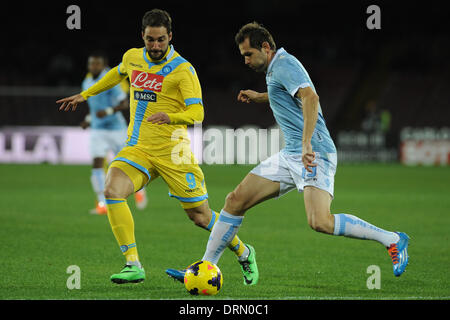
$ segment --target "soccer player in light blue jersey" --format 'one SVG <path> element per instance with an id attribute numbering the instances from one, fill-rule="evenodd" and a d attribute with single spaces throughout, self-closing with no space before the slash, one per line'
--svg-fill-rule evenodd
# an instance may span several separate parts
<path id="1" fill-rule="evenodd" d="M 279 197 L 294 189 L 304 193 L 304 198 L 307 220 L 313 230 L 331 235 L 373 240 L 377 241 L 387 248 L 393 263 L 394 276 L 400 276 L 405 270 L 408 260 L 407 250 L 409 238 L 405 233 L 387 231 L 373 225 L 353 215 L 345 213 L 331 214 L 330 208 L 333 197 L 335 175 L 337 163 L 336 149 L 325 122 L 317 93 L 308 73 L 300 62 L 292 55 L 282 48 L 277 50 L 274 40 L 268 31 L 260 24 L 254 22 L 243 26 L 237 34 L 235 39 L 246 65 L 258 72 L 265 72 L 266 76 L 267 92 L 261 93 L 250 90 L 242 90 L 238 95 L 238 100 L 245 103 L 256 102 L 268 102 L 275 118 L 283 133 L 285 141 L 285 148 L 262 162 L 250 172 L 236 188 L 228 195 L 224 206 L 210 236 L 203 259 L 217 264 L 228 243 L 237 233 L 247 210 L 259 203 L 269 199 Z M 247 262 L 241 266 L 246 271 L 245 282 L 252 285 L 257 283 L 259 276 L 255 258 L 255 249 L 249 245 L 250 252 Z"/>
<path id="2" fill-rule="evenodd" d="M 123 114 L 119 111 L 128 109 L 128 98 L 125 91 L 118 85 L 87 100 L 89 108 L 89 112 L 80 126 L 84 129 L 91 126 L 89 144 L 93 167 L 91 173 L 91 183 L 97 198 L 96 207 L 90 213 L 104 215 L 107 213 L 104 194 L 105 176 L 104 162 L 108 152 L 112 152 L 114 156 L 124 147 L 127 139 L 127 124 Z M 90 54 L 88 61 L 88 73 L 82 84 L 82 89 L 86 90 L 100 80 L 109 70 L 106 56 L 99 52 Z M 145 190 L 141 189 L 135 196 L 136 206 L 140 209 L 146 208 L 147 200 Z"/>

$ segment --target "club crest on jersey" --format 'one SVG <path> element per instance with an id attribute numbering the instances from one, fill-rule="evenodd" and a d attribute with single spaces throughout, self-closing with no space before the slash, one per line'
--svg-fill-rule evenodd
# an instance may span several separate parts
<path id="1" fill-rule="evenodd" d="M 149 73 L 142 71 L 137 70 L 133 70 L 131 78 L 131 86 L 135 88 L 138 88 L 143 89 L 148 91 L 159 92 L 161 91 L 164 78 L 164 76 L 156 74 Z"/>
<path id="2" fill-rule="evenodd" d="M 172 71 L 172 67 L 169 65 L 165 66 L 162 68 L 162 74 L 166 74 L 165 75 L 171 72 Z"/>

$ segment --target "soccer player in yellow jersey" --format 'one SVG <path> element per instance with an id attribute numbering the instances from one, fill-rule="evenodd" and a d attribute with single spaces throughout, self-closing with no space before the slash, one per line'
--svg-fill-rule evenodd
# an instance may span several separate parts
<path id="1" fill-rule="evenodd" d="M 209 208 L 207 191 L 203 173 L 191 151 L 186 126 L 203 120 L 204 116 L 201 88 L 196 72 L 192 65 L 175 51 L 170 42 L 172 38 L 171 19 L 166 11 L 155 9 L 145 13 L 142 22 L 142 36 L 145 46 L 128 50 L 123 56 L 122 62 L 110 71 L 94 85 L 81 93 L 58 101 L 61 110 L 67 111 L 76 109 L 78 104 L 97 94 L 115 86 L 127 76 L 130 81 L 130 123 L 128 128 L 126 146 L 118 154 L 109 167 L 105 184 L 105 194 L 108 218 L 117 241 L 126 259 L 127 263 L 120 273 L 112 275 L 110 280 L 116 283 L 142 282 L 145 278 L 145 273 L 139 259 L 135 238 L 133 217 L 125 199 L 160 176 L 164 179 L 169 188 L 169 195 L 178 199 L 188 216 L 198 226 L 210 231 L 219 216 Z M 245 244 L 236 236 L 228 247 L 235 252 L 242 269 L 247 264 L 251 246 Z M 167 269 L 167 274 L 183 282 L 184 270 Z"/>
<path id="2" fill-rule="evenodd" d="M 90 126 L 89 150 L 93 161 L 93 166 L 91 172 L 91 183 L 94 191 L 97 197 L 96 207 L 89 212 L 95 214 L 106 215 L 107 211 L 104 193 L 105 175 L 105 161 L 108 151 L 117 153 L 125 146 L 125 142 L 127 135 L 127 125 L 121 111 L 129 108 L 128 104 L 126 92 L 128 92 L 129 86 L 126 91 L 122 88 L 124 83 L 128 83 L 128 79 L 124 79 L 120 84 L 88 100 L 89 111 L 83 122 L 79 125 L 84 129 Z M 82 90 L 88 89 L 103 77 L 109 69 L 106 55 L 100 52 L 94 52 L 89 55 L 88 62 L 88 73 L 82 83 Z M 145 188 L 135 193 L 135 204 L 138 209 L 145 209 L 147 202 Z"/>

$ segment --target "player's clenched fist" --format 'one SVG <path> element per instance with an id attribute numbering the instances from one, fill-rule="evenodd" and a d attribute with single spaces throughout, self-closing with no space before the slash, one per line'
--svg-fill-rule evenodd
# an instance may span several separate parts
<path id="1" fill-rule="evenodd" d="M 252 102 L 256 102 L 257 96 L 258 96 L 258 92 L 251 90 L 241 90 L 238 95 L 237 99 L 241 102 L 248 103 Z"/>
<path id="2" fill-rule="evenodd" d="M 257 103 L 268 102 L 268 97 L 267 93 L 261 93 L 251 90 L 241 90 L 238 95 L 237 100 L 241 102 L 248 103 L 253 102 Z"/>
<path id="3" fill-rule="evenodd" d="M 59 109 L 60 110 L 68 111 L 70 110 L 75 111 L 77 107 L 78 104 L 84 102 L 85 100 L 81 94 L 77 94 L 72 96 L 58 100 L 56 103 L 62 103 Z"/>
<path id="4" fill-rule="evenodd" d="M 302 161 L 305 168 L 308 172 L 312 172 L 313 170 L 310 168 L 317 166 L 317 163 L 314 163 L 315 159 L 315 152 L 313 152 L 311 143 L 304 143 L 302 149 Z"/>

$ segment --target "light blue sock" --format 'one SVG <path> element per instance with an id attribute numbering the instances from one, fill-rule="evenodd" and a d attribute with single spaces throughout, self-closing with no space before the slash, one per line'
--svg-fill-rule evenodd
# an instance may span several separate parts
<path id="1" fill-rule="evenodd" d="M 93 168 L 91 172 L 91 182 L 93 189 L 97 196 L 97 201 L 102 203 L 105 204 L 104 190 L 105 180 L 105 173 L 103 168 Z"/>
<path id="2" fill-rule="evenodd" d="M 225 249 L 236 235 L 242 223 L 243 216 L 235 216 L 226 212 L 227 211 L 222 210 L 219 216 L 217 221 L 212 229 L 211 234 L 208 241 L 206 250 L 202 260 L 204 260 L 217 264 L 219 260 Z"/>
<path id="3" fill-rule="evenodd" d="M 396 233 L 384 230 L 373 225 L 353 215 L 347 214 L 335 214 L 334 217 L 335 224 L 334 229 L 334 235 L 343 236 L 360 239 L 366 239 L 378 241 L 386 247 L 389 247 L 391 243 L 395 243 L 399 240 L 399 236 Z"/>

